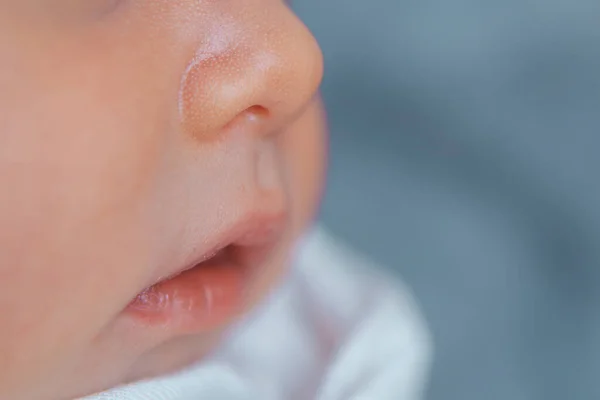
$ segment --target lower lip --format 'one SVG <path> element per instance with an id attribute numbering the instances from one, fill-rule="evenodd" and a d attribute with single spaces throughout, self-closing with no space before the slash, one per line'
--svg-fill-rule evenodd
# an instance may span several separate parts
<path id="1" fill-rule="evenodd" d="M 250 266 L 245 263 L 238 263 L 233 257 L 225 255 L 217 256 L 198 265 L 174 277 L 159 283 L 143 291 L 128 305 L 126 312 L 134 317 L 137 321 L 149 326 L 164 326 L 182 333 L 194 333 L 208 331 L 215 329 L 229 321 L 242 311 L 244 304 L 249 280 Z"/>

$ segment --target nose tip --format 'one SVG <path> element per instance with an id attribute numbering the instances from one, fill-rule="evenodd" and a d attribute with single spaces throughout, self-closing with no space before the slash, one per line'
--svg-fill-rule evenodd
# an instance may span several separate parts
<path id="1" fill-rule="evenodd" d="M 298 115 L 314 95 L 320 84 L 323 73 L 323 60 L 321 50 L 308 30 L 287 8 L 280 6 L 279 10 L 273 12 L 253 14 L 249 17 L 238 21 L 224 34 L 221 27 L 219 46 L 200 45 L 185 71 L 181 80 L 179 110 L 184 130 L 199 140 L 215 137 L 228 130 L 238 129 L 260 135 L 276 131 L 288 121 Z"/>

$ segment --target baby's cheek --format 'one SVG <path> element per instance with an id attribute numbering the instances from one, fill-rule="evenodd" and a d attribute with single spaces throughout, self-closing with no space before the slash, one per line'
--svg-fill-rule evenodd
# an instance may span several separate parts
<path id="1" fill-rule="evenodd" d="M 4 57 L 0 85 L 4 89 L 0 95 L 0 185 L 2 196 L 0 208 L 0 399 L 17 397 L 6 393 L 61 386 L 61 376 L 70 377 L 102 333 L 109 330 L 113 320 L 156 271 L 157 260 L 165 259 L 164 250 L 175 236 L 165 213 L 171 196 L 166 182 L 173 179 L 169 146 L 171 116 L 163 88 L 149 64 L 131 58 L 140 52 L 124 52 L 112 40 L 103 47 L 82 42 L 82 48 L 74 52 L 66 41 L 55 41 L 52 46 L 21 46 L 17 55 Z M 25 48 L 32 48 L 32 54 L 22 54 Z"/>
<path id="2" fill-rule="evenodd" d="M 53 197 L 40 193 L 33 197 L 14 196 L 25 200 L 19 204 L 4 204 L 0 217 L 2 229 L 0 233 L 0 314 L 0 376 L 3 385 L 18 384 L 20 379 L 39 382 L 53 382 L 52 373 L 58 376 L 80 357 L 96 336 L 133 294 L 132 277 L 146 261 L 141 250 L 139 235 L 126 218 L 104 214 L 105 222 L 101 223 L 96 214 L 88 212 L 92 205 L 82 205 L 71 210 L 52 207 Z M 54 181 L 54 187 L 60 187 L 59 182 Z M 47 209 L 46 213 L 38 212 L 39 209 Z"/>
<path id="3" fill-rule="evenodd" d="M 159 146 L 149 130 L 139 128 L 136 121 L 116 121 L 89 111 L 97 109 L 83 97 L 68 99 L 69 88 L 63 88 L 61 100 L 37 98 L 38 103 L 29 103 L 26 110 L 37 118 L 15 113 L 11 128 L 0 132 L 0 143 L 5 151 L 0 151 L 0 187 L 4 188 L 0 208 L 0 345 L 0 398 L 14 398 L 5 394 L 10 388 L 31 387 L 31 382 L 38 382 L 40 387 L 57 384 L 85 355 L 95 339 L 137 292 L 159 257 L 161 237 L 164 232 L 160 209 L 158 176 L 161 165 Z M 52 104 L 70 103 L 69 114 L 52 109 Z M 55 112 L 36 112 L 36 108 Z"/>
<path id="4" fill-rule="evenodd" d="M 6 201 L 0 209 L 0 332 L 0 398 L 7 398 L 2 393 L 13 385 L 25 387 L 32 381 L 39 382 L 40 386 L 52 385 L 71 375 L 83 358 L 88 357 L 97 337 L 110 328 L 112 321 L 135 295 L 153 272 L 152 268 L 158 258 L 160 236 L 159 217 L 150 215 L 157 207 L 148 205 L 145 199 L 124 201 L 117 207 L 120 190 L 113 188 L 108 182 L 101 187 L 107 192 L 95 201 L 90 201 L 84 181 L 51 179 L 47 177 L 45 183 L 32 190 L 32 179 L 22 179 L 22 185 L 12 184 L 12 201 Z"/>

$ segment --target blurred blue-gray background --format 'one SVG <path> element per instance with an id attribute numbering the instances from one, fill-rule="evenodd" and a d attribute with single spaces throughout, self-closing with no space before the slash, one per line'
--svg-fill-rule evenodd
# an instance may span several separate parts
<path id="1" fill-rule="evenodd" d="M 436 350 L 427 400 L 600 399 L 600 0 L 365 0 L 297 0 L 294 7 L 318 38 L 325 53 L 326 71 L 323 92 L 329 113 L 332 135 L 329 186 L 321 217 L 332 230 L 376 260 L 401 274 L 414 290 L 433 333 Z"/>

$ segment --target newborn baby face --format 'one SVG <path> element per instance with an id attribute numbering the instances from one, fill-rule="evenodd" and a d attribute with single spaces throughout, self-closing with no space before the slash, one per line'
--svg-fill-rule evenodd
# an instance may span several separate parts
<path id="1" fill-rule="evenodd" d="M 285 270 L 294 242 L 313 215 L 320 191 L 324 152 L 324 130 L 320 104 L 315 94 L 322 75 L 322 58 L 313 38 L 282 0 L 0 0 L 0 319 L 0 399 L 57 400 L 87 395 L 119 384 L 169 372 L 202 358 L 215 344 L 225 328 L 260 301 Z"/>

